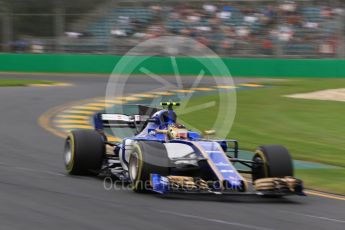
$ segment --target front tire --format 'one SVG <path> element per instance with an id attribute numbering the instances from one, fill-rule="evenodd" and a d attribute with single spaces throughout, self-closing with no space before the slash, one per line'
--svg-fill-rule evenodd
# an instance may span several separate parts
<path id="1" fill-rule="evenodd" d="M 269 145 L 263 146 L 258 147 L 253 158 L 254 164 L 252 174 L 252 178 L 253 182 L 258 179 L 262 178 L 275 177 L 280 177 L 293 176 L 293 164 L 291 156 L 288 150 L 284 147 L 280 145 Z"/>
<path id="2" fill-rule="evenodd" d="M 97 173 L 101 169 L 104 157 L 105 157 L 105 145 L 102 137 L 97 131 L 91 130 L 76 130 L 71 132 L 68 136 L 65 141 L 64 155 L 64 159 L 66 170 L 69 174 L 74 175 L 87 175 L 91 173 Z"/>

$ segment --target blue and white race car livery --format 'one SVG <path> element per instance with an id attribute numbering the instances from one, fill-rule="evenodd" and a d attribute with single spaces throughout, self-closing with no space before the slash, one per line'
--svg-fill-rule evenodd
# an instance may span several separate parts
<path id="1" fill-rule="evenodd" d="M 291 157 L 287 149 L 279 145 L 268 145 L 258 147 L 251 159 L 239 159 L 239 149 L 237 140 L 213 140 L 204 137 L 199 133 L 190 130 L 183 125 L 177 122 L 177 115 L 172 107 L 180 105 L 176 102 L 164 102 L 160 105 L 165 109 L 160 109 L 138 105 L 138 114 L 131 115 L 125 114 L 109 114 L 99 113 L 94 115 L 94 122 L 95 130 L 74 130 L 66 137 L 64 156 L 66 169 L 69 174 L 92 174 L 100 176 L 110 175 L 129 184 L 134 192 L 153 192 L 163 194 L 218 194 L 229 195 L 240 194 L 247 195 L 251 194 L 258 195 L 280 196 L 293 194 L 304 195 L 302 181 L 293 177 L 293 166 Z M 124 129 L 131 130 L 133 135 L 122 137 L 122 142 L 109 142 L 109 130 L 120 133 Z M 111 146 L 111 153 L 106 153 L 107 146 Z M 208 131 L 209 135 L 213 131 Z"/>

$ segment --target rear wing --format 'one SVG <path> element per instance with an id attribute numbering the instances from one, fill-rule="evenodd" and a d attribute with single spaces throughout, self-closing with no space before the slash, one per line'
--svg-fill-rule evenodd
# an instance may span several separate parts
<path id="1" fill-rule="evenodd" d="M 138 104 L 136 105 L 132 105 L 138 107 L 138 113 L 137 115 L 115 114 L 117 113 L 112 114 L 100 113 L 95 114 L 93 118 L 94 124 L 96 130 L 101 130 L 105 128 L 130 128 L 137 129 L 138 132 L 146 123 L 150 121 L 150 117 L 152 117 L 152 115 L 158 111 L 158 109 L 144 105 L 140 105 Z"/>
<path id="2" fill-rule="evenodd" d="M 105 128 L 136 128 L 145 124 L 145 123 L 150 121 L 150 117 L 147 115 L 134 115 L 114 114 L 107 114 L 99 113 L 94 115 L 94 121 L 95 129 L 97 130 L 101 130 Z"/>

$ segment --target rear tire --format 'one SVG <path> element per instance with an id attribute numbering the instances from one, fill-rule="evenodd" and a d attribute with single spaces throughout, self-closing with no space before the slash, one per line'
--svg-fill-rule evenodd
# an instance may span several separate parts
<path id="1" fill-rule="evenodd" d="M 87 175 L 91 173 L 96 174 L 98 173 L 102 166 L 103 160 L 105 156 L 105 145 L 102 137 L 97 131 L 91 130 L 76 130 L 71 132 L 68 136 L 65 141 L 64 157 L 65 165 L 67 172 L 72 175 Z"/>
<path id="2" fill-rule="evenodd" d="M 262 178 L 273 177 L 278 177 L 293 176 L 293 164 L 292 159 L 290 154 L 286 148 L 280 145 L 269 145 L 263 146 L 258 147 L 253 158 L 253 161 L 259 163 L 253 166 L 252 177 L 253 182 L 258 179 Z"/>
<path id="3" fill-rule="evenodd" d="M 170 160 L 168 157 L 167 152 L 165 147 L 163 143 L 151 141 L 138 141 L 134 146 L 134 148 L 129 158 L 128 171 L 130 179 L 132 183 L 132 190 L 139 193 L 146 192 L 151 189 L 150 177 L 151 173 L 159 174 L 163 176 L 168 176 L 170 171 Z"/>

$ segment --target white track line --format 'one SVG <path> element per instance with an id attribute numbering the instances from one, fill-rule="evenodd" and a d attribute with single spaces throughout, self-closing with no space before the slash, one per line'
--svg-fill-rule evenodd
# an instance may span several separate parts
<path id="1" fill-rule="evenodd" d="M 320 216 L 318 216 L 307 214 L 295 212 L 285 211 L 280 211 L 282 212 L 296 215 L 301 216 L 308 217 L 316 219 L 320 219 L 322 220 L 329 221 L 333 222 L 340 223 L 344 224 L 345 222 L 345 220 L 342 220 L 331 218 Z"/>
<path id="2" fill-rule="evenodd" d="M 157 210 L 155 209 L 154 211 L 162 213 L 164 213 L 180 217 L 183 217 L 192 219 L 196 219 L 208 222 L 210 222 L 227 225 L 235 226 L 244 228 L 248 229 L 261 230 L 272 230 L 269 228 L 261 227 L 252 225 L 244 224 L 236 222 L 230 222 L 228 221 L 211 218 L 187 214 L 174 212 L 161 210 Z"/>

